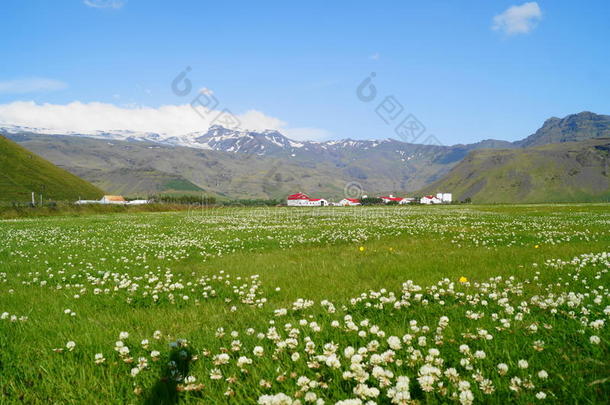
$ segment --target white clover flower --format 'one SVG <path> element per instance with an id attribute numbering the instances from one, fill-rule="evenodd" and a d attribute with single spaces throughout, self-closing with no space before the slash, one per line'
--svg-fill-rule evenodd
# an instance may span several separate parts
<path id="1" fill-rule="evenodd" d="M 105 362 L 106 359 L 104 357 L 102 353 L 96 353 L 94 357 L 94 360 L 96 364 L 101 364 L 101 363 Z"/>
<path id="2" fill-rule="evenodd" d="M 136 377 L 140 372 L 141 371 L 139 367 L 135 367 L 131 369 L 130 373 L 132 377 Z"/>
<path id="3" fill-rule="evenodd" d="M 544 370 L 540 370 L 537 375 L 540 379 L 544 379 L 548 378 L 548 373 Z"/>
<path id="4" fill-rule="evenodd" d="M 68 341 L 66 344 L 66 348 L 70 351 L 71 351 L 75 348 L 76 344 L 74 341 Z"/>
<path id="5" fill-rule="evenodd" d="M 499 363 L 497 366 L 498 372 L 500 375 L 505 375 L 508 371 L 509 368 L 507 364 L 503 363 Z"/>
<path id="6" fill-rule="evenodd" d="M 124 340 L 128 338 L 130 333 L 122 331 L 124 332 L 120 332 L 119 337 L 120 340 Z"/>
<path id="7" fill-rule="evenodd" d="M 541 391 L 539 392 L 535 395 L 537 399 L 542 400 L 546 398 L 548 396 L 543 392 Z"/>
<path id="8" fill-rule="evenodd" d="M 196 382 L 196 377 L 189 375 L 184 380 L 185 383 L 187 384 L 191 384 Z"/>
<path id="9" fill-rule="evenodd" d="M 264 351 L 263 347 L 259 346 L 255 346 L 253 350 L 253 354 L 256 356 L 261 357 L 264 355 Z"/>
<path id="10" fill-rule="evenodd" d="M 161 339 L 162 335 L 161 331 L 157 330 L 153 333 L 153 338 L 157 340 Z"/>
<path id="11" fill-rule="evenodd" d="M 527 369 L 529 366 L 528 362 L 526 360 L 522 359 L 518 361 L 518 367 L 522 369 Z"/>
<path id="12" fill-rule="evenodd" d="M 601 341 L 601 340 L 598 336 L 594 335 L 593 335 L 591 336 L 590 337 L 590 343 L 593 344 L 598 345 Z"/>
<path id="13" fill-rule="evenodd" d="M 474 357 L 478 359 L 482 359 L 486 358 L 486 353 L 484 351 L 480 350 L 479 350 L 474 353 Z"/>
<path id="14" fill-rule="evenodd" d="M 395 336 L 390 336 L 387 340 L 389 347 L 394 350 L 400 350 L 402 346 L 401 344 L 401 340 L 399 337 Z"/>
<path id="15" fill-rule="evenodd" d="M 459 397 L 460 404 L 465 405 L 470 405 L 472 404 L 474 400 L 474 396 L 470 390 L 467 390 L 460 392 Z"/>

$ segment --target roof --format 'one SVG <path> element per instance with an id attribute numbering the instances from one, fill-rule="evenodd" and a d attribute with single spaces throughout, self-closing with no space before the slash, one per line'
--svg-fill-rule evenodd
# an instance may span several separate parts
<path id="1" fill-rule="evenodd" d="M 360 203 L 360 200 L 355 198 L 345 198 L 345 200 L 355 203 Z"/>
<path id="2" fill-rule="evenodd" d="M 433 199 L 434 198 L 438 198 L 436 196 L 428 195 L 429 196 L 424 196 L 424 198 Z"/>
<path id="3" fill-rule="evenodd" d="M 106 195 L 102 198 L 108 201 L 125 201 L 125 200 L 122 196 L 112 195 Z"/>
<path id="4" fill-rule="evenodd" d="M 286 198 L 289 200 L 309 200 L 310 198 L 306 194 L 302 193 L 298 193 L 290 195 Z"/>
<path id="5" fill-rule="evenodd" d="M 403 198 L 397 197 L 389 197 L 383 196 L 379 198 L 384 199 L 386 199 L 392 201 L 399 201 L 403 200 Z"/>

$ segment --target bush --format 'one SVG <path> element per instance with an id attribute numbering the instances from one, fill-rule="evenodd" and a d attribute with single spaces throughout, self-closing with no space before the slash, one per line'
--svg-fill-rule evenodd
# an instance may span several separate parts
<path id="1" fill-rule="evenodd" d="M 373 197 L 368 197 L 364 198 L 360 198 L 362 199 L 360 200 L 362 205 L 379 205 L 383 204 L 383 200 L 381 198 Z"/>

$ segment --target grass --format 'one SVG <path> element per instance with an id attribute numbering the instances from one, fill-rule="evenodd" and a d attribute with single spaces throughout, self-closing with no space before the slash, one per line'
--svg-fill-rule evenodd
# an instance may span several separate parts
<path id="1" fill-rule="evenodd" d="M 137 213 L 17 219 L 0 223 L 0 313 L 7 311 L 10 317 L 0 321 L 0 398 L 2 403 L 256 403 L 280 392 L 304 402 L 306 392 L 331 403 L 360 396 L 361 402 L 391 403 L 387 393 L 400 374 L 409 378 L 410 399 L 424 403 L 459 402 L 464 388 L 447 376 L 438 377 L 432 392 L 424 392 L 420 380 L 424 363 L 444 371 L 454 367 L 477 403 L 538 403 L 537 393 L 544 392 L 547 401 L 562 403 L 604 403 L 609 393 L 609 356 L 607 324 L 598 329 L 595 320 L 608 320 L 608 258 L 610 210 L 608 205 L 567 205 L 402 207 L 294 209 L 271 208 L 210 210 L 197 212 Z M 404 342 L 391 359 L 375 363 L 370 350 L 363 361 L 367 387 L 379 389 L 379 396 L 367 397 L 354 378 L 342 374 L 351 368 L 343 349 L 380 343 L 377 353 L 388 353 L 387 337 L 410 334 L 414 342 Z M 130 333 L 123 341 L 131 353 L 121 356 L 114 348 L 122 330 Z M 388 385 L 373 374 L 373 364 L 393 373 Z M 338 345 L 339 369 L 325 363 L 334 348 L 325 343 Z M 304 376 L 318 383 L 300 390 L 296 379 Z M 306 335 L 316 343 L 315 355 L 305 351 Z M 214 355 L 229 353 L 229 364 L 215 364 Z M 345 316 L 350 314 L 362 336 L 350 331 Z M 478 379 L 489 380 L 495 389 L 486 395 Z M 506 363 L 510 369 L 504 377 L 496 372 L 497 363 Z M 473 339 L 481 329 L 494 336 L 492 340 Z M 282 338 L 256 337 L 260 333 L 267 334 L 272 326 Z M 541 306 L 536 296 L 547 298 L 557 311 Z M 423 290 L 413 291 L 402 283 L 412 279 Z M 577 303 L 568 304 L 569 292 L 582 293 Z M 240 355 L 253 360 L 252 365 L 236 365 Z M 447 316 L 450 324 L 437 331 L 440 317 Z M 290 335 L 296 338 L 297 347 L 283 347 Z M 263 357 L 252 355 L 255 345 L 265 348 Z M 437 357 L 424 359 L 432 347 L 441 351 Z M 103 364 L 93 362 L 96 352 L 105 355 Z M 467 318 L 467 311 L 484 315 L 479 320 Z M 189 340 L 172 348 L 167 344 L 180 338 Z M 298 309 L 298 298 L 314 301 Z M 216 368 L 223 374 L 221 379 L 209 378 Z M 485 351 L 484 360 L 473 357 L 476 350 Z M 470 353 L 460 353 L 459 345 L 468 344 Z M 528 360 L 528 368 L 519 368 L 518 360 Z M 77 343 L 72 352 L 64 346 L 70 341 Z M 591 335 L 601 338 L 599 344 L 590 343 Z M 152 336 L 157 329 L 163 333 L 159 341 Z M 538 371 L 545 370 L 549 378 L 538 378 Z M 335 311 L 329 311 L 324 299 L 332 302 Z M 148 349 L 141 347 L 142 338 L 150 341 Z M 541 352 L 534 348 L 539 340 L 544 342 Z M 425 347 L 418 343 L 421 336 L 428 338 Z M 147 365 L 138 367 L 140 357 L 145 357 Z M 150 350 L 159 350 L 158 362 Z M 419 330 L 411 328 L 416 319 Z"/>

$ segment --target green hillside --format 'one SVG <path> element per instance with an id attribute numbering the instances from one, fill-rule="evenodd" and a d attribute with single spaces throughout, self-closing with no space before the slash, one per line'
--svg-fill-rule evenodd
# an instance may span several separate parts
<path id="1" fill-rule="evenodd" d="M 88 180 L 95 185 L 108 191 L 109 193 L 127 196 L 145 196 L 155 194 L 199 194 L 204 190 L 181 176 L 152 169 L 120 168 L 108 171 L 97 169 L 90 170 L 78 168 L 72 170 L 81 177 Z"/>
<path id="2" fill-rule="evenodd" d="M 472 152 L 443 178 L 423 189 L 420 193 L 453 192 L 454 199 L 461 200 L 469 198 L 476 203 L 515 203 L 589 201 L 606 201 L 610 200 L 609 169 L 610 137 L 585 141 L 552 144 L 526 149 L 494 150 L 478 150 Z"/>
<path id="3" fill-rule="evenodd" d="M 74 200 L 78 198 L 97 199 L 103 195 L 103 191 L 84 180 L 56 166 L 4 137 L 0 135 L 0 201 L 9 202 L 31 202 L 31 193 L 35 191 L 37 200 L 42 192 L 45 201 L 53 200 L 57 201 L 68 200 Z"/>

